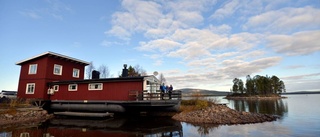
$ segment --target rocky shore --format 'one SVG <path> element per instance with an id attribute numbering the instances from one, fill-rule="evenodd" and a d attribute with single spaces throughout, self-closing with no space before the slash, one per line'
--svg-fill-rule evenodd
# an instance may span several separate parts
<path id="1" fill-rule="evenodd" d="M 47 111 L 39 108 L 32 107 L 30 108 L 24 108 L 6 109 L 1 109 L 0 112 L 0 124 L 1 128 L 6 128 L 4 127 L 10 126 L 26 124 L 38 123 L 44 121 L 53 117 L 53 115 L 48 114 Z"/>
<path id="2" fill-rule="evenodd" d="M 179 121 L 191 123 L 196 123 L 217 124 L 221 124 L 225 125 L 226 124 L 243 124 L 256 123 L 260 123 L 268 121 L 273 121 L 277 119 L 278 117 L 273 115 L 245 112 L 241 112 L 231 109 L 228 107 L 224 105 L 211 105 L 213 106 L 200 110 L 199 110 L 188 112 L 182 112 L 173 116 L 172 118 Z"/>

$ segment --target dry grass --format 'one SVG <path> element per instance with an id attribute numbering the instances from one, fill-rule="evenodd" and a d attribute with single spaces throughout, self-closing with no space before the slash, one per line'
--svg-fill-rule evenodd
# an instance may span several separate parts
<path id="1" fill-rule="evenodd" d="M 202 95 L 200 93 L 196 93 L 191 96 L 195 99 L 187 100 L 182 100 L 181 102 L 180 111 L 184 112 L 188 112 L 192 111 L 199 110 L 212 106 L 212 105 L 217 103 L 219 101 L 216 99 L 204 99 Z"/>
<path id="2" fill-rule="evenodd" d="M 0 103 L 0 109 L 8 109 L 20 107 L 24 107 L 29 106 L 31 105 L 29 101 L 28 100 L 18 99 L 11 99 L 9 100 L 8 100 L 4 102 Z"/>

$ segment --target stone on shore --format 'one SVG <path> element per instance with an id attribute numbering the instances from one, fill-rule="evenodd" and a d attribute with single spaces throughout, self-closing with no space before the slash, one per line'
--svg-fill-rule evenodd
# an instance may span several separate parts
<path id="1" fill-rule="evenodd" d="M 242 112 L 231 109 L 229 107 L 222 105 L 212 105 L 212 106 L 205 109 L 188 112 L 182 112 L 173 116 L 172 118 L 179 121 L 191 123 L 197 123 L 218 124 L 240 124 L 259 123 L 269 121 L 273 121 L 277 119 L 278 117 L 273 115 L 263 114 L 258 113 Z"/>
<path id="2" fill-rule="evenodd" d="M 39 108 L 25 108 L 21 109 L 12 109 L 2 110 L 0 116 L 0 126 L 2 126 L 2 128 L 8 126 L 10 126 L 18 124 L 24 124 L 28 123 L 45 121 L 46 120 L 53 117 L 53 115 L 48 114 L 46 110 L 43 110 Z"/>

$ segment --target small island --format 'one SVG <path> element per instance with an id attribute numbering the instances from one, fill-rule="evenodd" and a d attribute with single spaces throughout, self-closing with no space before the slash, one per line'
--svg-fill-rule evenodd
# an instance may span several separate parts
<path id="1" fill-rule="evenodd" d="M 287 98 L 285 97 L 281 97 L 281 93 L 287 92 L 286 91 L 284 82 L 274 75 L 270 77 L 268 75 L 266 76 L 257 75 L 252 78 L 250 77 L 252 76 L 248 75 L 246 77 L 246 83 L 244 83 L 241 79 L 237 78 L 233 78 L 233 85 L 231 89 L 229 90 L 233 93 L 231 94 L 226 96 L 226 99 L 272 99 Z"/>
<path id="2" fill-rule="evenodd" d="M 238 111 L 230 108 L 225 105 L 217 104 L 216 101 L 209 100 L 195 99 L 193 100 L 183 100 L 181 103 L 181 109 L 180 107 L 181 112 L 173 116 L 172 118 L 179 121 L 191 123 L 196 124 L 212 124 L 223 125 L 244 124 L 259 123 L 276 120 L 279 117 L 275 115 L 256 113 L 247 112 L 243 111 Z"/>
<path id="3" fill-rule="evenodd" d="M 243 124 L 258 123 L 277 120 L 275 119 L 280 118 L 275 115 L 256 113 L 241 111 L 234 110 L 224 105 L 219 105 L 214 101 L 210 101 L 195 99 L 196 100 L 181 101 L 181 112 L 173 116 L 173 119 L 185 122 L 194 123 L 219 124 Z M 280 94 L 286 91 L 285 86 L 283 81 L 276 76 L 264 76 L 256 75 L 252 79 L 250 75 L 246 75 L 246 84 L 241 79 L 237 78 L 233 78 L 233 85 L 231 89 L 232 94 L 226 96 L 225 99 L 272 99 L 287 98 L 280 95 Z"/>

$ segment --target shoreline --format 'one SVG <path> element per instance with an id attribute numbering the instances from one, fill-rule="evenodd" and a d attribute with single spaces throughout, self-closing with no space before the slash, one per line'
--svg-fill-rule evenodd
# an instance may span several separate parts
<path id="1" fill-rule="evenodd" d="M 237 100 L 266 100 L 281 99 L 285 99 L 289 97 L 284 96 L 270 96 L 272 97 L 264 96 L 227 96 L 225 97 L 224 98 L 224 99 Z"/>

